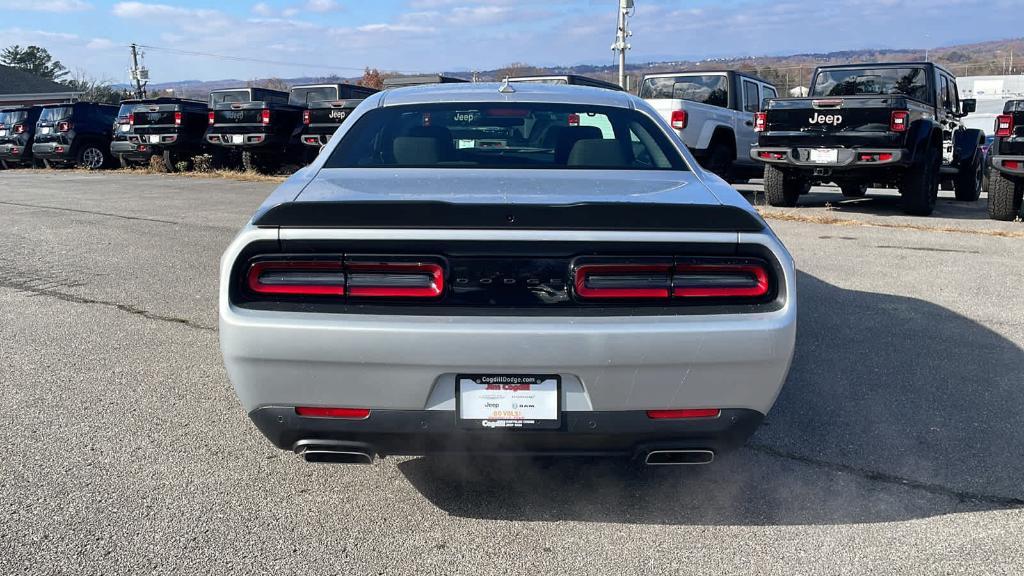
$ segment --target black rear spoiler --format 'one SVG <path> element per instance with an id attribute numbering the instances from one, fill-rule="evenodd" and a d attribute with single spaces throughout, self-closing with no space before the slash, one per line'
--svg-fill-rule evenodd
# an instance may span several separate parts
<path id="1" fill-rule="evenodd" d="M 446 229 L 521 229 L 697 232 L 760 232 L 766 226 L 755 214 L 741 208 L 726 205 L 594 202 L 559 205 L 519 204 L 464 204 L 432 201 L 328 202 L 285 202 L 258 213 L 254 219 L 254 225 L 264 227 Z"/>

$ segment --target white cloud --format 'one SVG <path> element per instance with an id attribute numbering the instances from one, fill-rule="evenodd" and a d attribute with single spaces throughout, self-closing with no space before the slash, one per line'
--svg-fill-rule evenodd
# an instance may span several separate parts
<path id="1" fill-rule="evenodd" d="M 251 11 L 255 14 L 268 17 L 273 15 L 273 11 L 271 7 L 265 2 L 260 2 L 252 6 Z"/>
<path id="2" fill-rule="evenodd" d="M 116 45 L 112 40 L 105 38 L 93 38 L 87 42 L 85 46 L 87 49 L 94 50 L 107 50 L 115 47 Z"/>
<path id="3" fill-rule="evenodd" d="M 342 8 L 335 0 L 308 0 L 304 6 L 305 10 L 313 12 L 322 13 L 331 12 L 339 10 Z"/>

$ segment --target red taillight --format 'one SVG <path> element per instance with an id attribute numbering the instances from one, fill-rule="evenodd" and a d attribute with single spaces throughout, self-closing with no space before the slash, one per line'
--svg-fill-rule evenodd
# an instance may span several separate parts
<path id="1" fill-rule="evenodd" d="M 877 162 L 886 162 L 891 161 L 894 157 L 894 155 L 890 153 L 868 153 L 864 154 L 860 154 L 858 159 L 862 162 L 866 162 L 870 163 Z"/>
<path id="2" fill-rule="evenodd" d="M 210 125 L 214 125 L 215 121 L 215 112 L 213 111 L 209 111 L 208 114 L 208 124 Z"/>
<path id="3" fill-rule="evenodd" d="M 995 137 L 1009 137 L 1013 135 L 1014 129 L 1014 119 L 1012 115 L 1001 115 L 997 117 L 995 125 Z"/>
<path id="4" fill-rule="evenodd" d="M 755 113 L 754 120 L 754 132 L 764 132 L 767 128 L 767 114 L 764 112 Z"/>
<path id="5" fill-rule="evenodd" d="M 13 130 L 15 134 L 21 134 L 25 133 L 26 129 L 25 125 L 23 124 L 16 124 L 13 126 Z"/>
<path id="6" fill-rule="evenodd" d="M 303 124 L 306 125 L 310 125 L 311 122 L 310 117 L 310 111 L 308 110 L 304 110 L 303 113 Z"/>
<path id="7" fill-rule="evenodd" d="M 316 296 L 343 296 L 345 292 L 345 275 L 340 261 L 284 261 L 256 262 L 250 268 L 247 275 L 248 287 L 254 293 L 267 295 Z"/>
<path id="8" fill-rule="evenodd" d="M 688 113 L 684 110 L 674 110 L 671 114 L 671 125 L 674 130 L 684 130 L 688 124 Z"/>
<path id="9" fill-rule="evenodd" d="M 667 299 L 670 294 L 672 265 L 669 263 L 659 264 L 584 264 L 575 269 L 574 286 L 577 295 L 585 299 Z"/>
<path id="10" fill-rule="evenodd" d="M 1002 164 L 1004 168 L 1012 170 L 1019 170 L 1023 164 L 1018 161 L 1004 160 Z"/>
<path id="11" fill-rule="evenodd" d="M 345 268 L 348 273 L 347 294 L 352 297 L 381 298 L 436 298 L 444 293 L 444 272 L 442 266 L 435 263 L 413 262 L 384 262 L 363 260 L 359 261 L 348 260 L 345 264 Z"/>
<path id="12" fill-rule="evenodd" d="M 769 281 L 767 272 L 763 265 L 753 263 L 727 264 L 682 263 L 676 266 L 673 278 L 673 296 L 687 298 L 755 298 L 767 295 L 769 291 Z"/>
<path id="13" fill-rule="evenodd" d="M 769 160 L 783 160 L 786 158 L 786 154 L 781 152 L 763 151 L 758 152 L 758 158 Z"/>
<path id="14" fill-rule="evenodd" d="M 72 127 L 72 123 L 68 121 L 62 121 L 57 123 L 57 128 L 59 132 L 69 132 Z"/>
<path id="15" fill-rule="evenodd" d="M 174 125 L 177 126 L 181 126 L 182 122 L 182 113 L 180 112 L 174 112 Z"/>
<path id="16" fill-rule="evenodd" d="M 568 114 L 568 126 L 580 126 L 580 116 L 577 114 Z"/>
<path id="17" fill-rule="evenodd" d="M 909 112 L 904 110 L 897 110 L 892 112 L 891 117 L 890 130 L 893 132 L 904 132 L 908 130 L 909 116 Z"/>
<path id="18" fill-rule="evenodd" d="M 710 418 L 718 418 L 721 414 L 721 409 L 678 409 L 674 410 L 651 410 L 647 411 L 647 416 L 651 419 L 687 419 Z"/>
<path id="19" fill-rule="evenodd" d="M 269 125 L 270 121 L 270 109 L 262 109 L 261 112 L 261 121 L 263 125 Z"/>
<path id="20" fill-rule="evenodd" d="M 128 122 L 126 122 L 130 125 L 134 125 L 135 119 L 134 113 L 130 113 L 128 116 Z"/>
<path id="21" fill-rule="evenodd" d="M 370 410 L 361 408 L 341 408 L 319 407 L 296 407 L 295 411 L 297 415 L 305 417 L 345 419 L 360 420 L 367 419 L 370 414 Z"/>

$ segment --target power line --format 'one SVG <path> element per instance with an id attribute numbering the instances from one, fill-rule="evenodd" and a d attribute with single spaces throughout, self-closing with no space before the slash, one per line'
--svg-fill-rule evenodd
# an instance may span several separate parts
<path id="1" fill-rule="evenodd" d="M 138 46 L 145 49 L 161 51 L 174 54 L 192 56 L 213 58 L 230 61 L 302 68 L 307 70 L 312 69 L 327 69 L 343 71 L 350 71 L 363 72 L 365 68 L 337 66 L 318 64 L 312 64 L 308 62 L 302 63 L 260 59 L 256 58 L 218 54 L 212 53 L 146 45 L 139 44 Z M 395 70 L 395 72 L 414 74 L 419 72 Z"/>

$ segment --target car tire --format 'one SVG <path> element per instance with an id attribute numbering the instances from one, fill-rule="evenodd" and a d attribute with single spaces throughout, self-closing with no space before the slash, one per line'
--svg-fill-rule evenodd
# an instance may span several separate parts
<path id="1" fill-rule="evenodd" d="M 178 152 L 170 150 L 164 150 L 162 156 L 163 162 L 167 172 L 173 173 L 178 171 L 178 163 L 182 161 L 181 155 Z M 188 159 L 184 161 L 188 163 Z"/>
<path id="2" fill-rule="evenodd" d="M 851 198 L 859 198 L 865 196 L 868 188 L 867 184 L 851 184 L 844 184 L 840 186 L 841 192 L 844 197 Z"/>
<path id="3" fill-rule="evenodd" d="M 991 174 L 990 187 L 988 194 L 988 210 L 990 218 L 996 220 L 1011 221 L 1020 215 L 1024 186 L 1020 181 L 1012 179 L 994 169 Z"/>
<path id="4" fill-rule="evenodd" d="M 962 166 L 954 181 L 955 196 L 958 201 L 971 202 L 977 201 L 980 197 L 982 189 L 984 177 L 984 173 L 980 151 L 976 151 L 973 158 L 966 170 Z"/>
<path id="5" fill-rule="evenodd" d="M 87 142 L 80 147 L 76 156 L 76 166 L 88 170 L 98 170 L 103 168 L 108 164 L 107 159 L 101 147 L 91 142 Z"/>
<path id="6" fill-rule="evenodd" d="M 907 214 L 917 216 L 930 216 L 934 210 L 938 192 L 940 176 L 941 156 L 936 148 L 930 147 L 924 152 L 925 156 L 922 161 L 908 168 L 900 185 L 899 190 L 902 199 L 903 211 Z"/>
<path id="7" fill-rule="evenodd" d="M 775 207 L 795 207 L 801 194 L 806 193 L 809 189 L 809 180 L 801 175 L 789 175 L 775 167 L 770 165 L 765 165 L 764 186 L 765 194 L 768 204 Z"/>
<path id="8" fill-rule="evenodd" d="M 704 164 L 705 169 L 719 176 L 724 180 L 729 181 L 732 165 L 735 159 L 735 155 L 727 145 L 715 143 L 709 151 Z"/>

